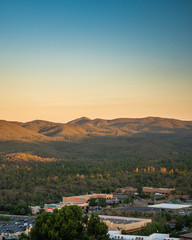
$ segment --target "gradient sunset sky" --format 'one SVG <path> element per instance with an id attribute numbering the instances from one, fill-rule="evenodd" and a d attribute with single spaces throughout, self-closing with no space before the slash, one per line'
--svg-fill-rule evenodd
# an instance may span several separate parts
<path id="1" fill-rule="evenodd" d="M 0 119 L 16 121 L 28 121 L 39 119 L 60 122 L 66 122 L 85 115 L 90 118 L 102 118 L 109 119 L 123 117 L 139 117 L 154 116 L 192 120 L 192 0 L 51 0 L 0 0 Z"/>

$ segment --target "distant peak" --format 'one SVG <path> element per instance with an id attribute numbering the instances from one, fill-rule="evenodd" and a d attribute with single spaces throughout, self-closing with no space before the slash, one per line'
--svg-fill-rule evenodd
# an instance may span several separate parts
<path id="1" fill-rule="evenodd" d="M 42 120 L 36 119 L 37 120 L 33 120 L 25 123 L 26 124 L 36 124 L 49 123 L 54 123 L 46 120 Z"/>
<path id="2" fill-rule="evenodd" d="M 83 124 L 92 120 L 86 117 L 80 117 L 82 118 L 78 118 L 67 123 L 70 124 Z"/>

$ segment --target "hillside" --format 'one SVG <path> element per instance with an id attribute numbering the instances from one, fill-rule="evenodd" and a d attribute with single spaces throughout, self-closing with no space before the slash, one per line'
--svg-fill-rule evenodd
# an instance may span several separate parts
<path id="1" fill-rule="evenodd" d="M 84 117 L 65 124 L 38 120 L 24 123 L 16 122 L 0 121 L 0 182 L 2 183 L 0 189 L 0 211 L 10 211 L 17 203 L 19 199 L 30 205 L 41 205 L 45 203 L 60 202 L 63 195 L 76 195 L 86 193 L 90 191 L 103 192 L 109 192 L 116 188 L 128 186 L 139 187 L 143 186 L 162 187 L 174 187 L 179 191 L 192 194 L 192 121 L 183 121 L 172 119 L 150 117 L 138 119 L 133 119 L 123 118 L 110 120 L 98 119 L 92 120 Z M 164 168 L 164 172 L 160 171 Z"/>
<path id="2" fill-rule="evenodd" d="M 52 162 L 56 160 L 53 158 L 44 158 L 34 155 L 32 155 L 28 153 L 21 153 L 17 152 L 19 153 L 4 154 L 0 154 L 0 158 L 1 156 L 3 160 L 8 161 L 25 161 L 29 162 L 29 161 L 46 162 Z"/>
<path id="3" fill-rule="evenodd" d="M 162 118 L 152 117 L 142 118 L 138 119 L 122 118 L 110 120 L 98 119 L 91 120 L 91 119 L 84 117 L 79 119 L 73 120 L 66 124 L 37 120 L 29 122 L 24 123 L 16 122 L 0 121 L 0 141 L 10 141 L 14 140 L 25 141 L 43 141 L 47 140 L 52 141 L 58 141 L 77 140 L 89 137 L 100 136 L 135 136 L 140 135 L 142 136 L 154 134 L 175 134 L 179 135 L 192 134 L 192 121 L 183 121 L 179 120 Z"/>
<path id="4" fill-rule="evenodd" d="M 23 127 L 18 124 L 6 121 L 0 120 L 0 141 L 15 141 L 13 140 L 22 141 L 45 141 L 46 139 L 46 137 L 34 131 L 28 130 L 27 128 Z"/>

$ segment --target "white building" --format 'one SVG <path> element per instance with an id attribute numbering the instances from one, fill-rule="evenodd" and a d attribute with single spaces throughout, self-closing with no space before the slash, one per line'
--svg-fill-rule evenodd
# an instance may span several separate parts
<path id="1" fill-rule="evenodd" d="M 169 234 L 163 234 L 155 233 L 148 236 L 142 236 L 126 235 L 122 235 L 120 231 L 109 231 L 110 238 L 112 239 L 129 240 L 180 240 L 180 238 L 171 238 L 170 239 Z"/>
<path id="2" fill-rule="evenodd" d="M 156 208 L 166 210 L 177 210 L 184 209 L 192 207 L 192 205 L 182 204 L 165 203 L 160 203 L 162 204 L 158 204 L 149 206 L 148 207 L 152 208 Z"/>

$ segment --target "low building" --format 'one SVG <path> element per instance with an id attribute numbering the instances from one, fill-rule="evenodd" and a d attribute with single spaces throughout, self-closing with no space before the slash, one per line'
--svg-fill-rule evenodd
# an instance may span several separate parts
<path id="1" fill-rule="evenodd" d="M 184 234 L 179 236 L 181 240 L 192 240 L 192 233 L 186 233 L 188 234 Z"/>
<path id="2" fill-rule="evenodd" d="M 183 204 L 179 204 L 165 203 L 160 203 L 162 204 L 158 204 L 149 206 L 148 207 L 152 208 L 156 208 L 164 210 L 177 210 L 186 209 L 192 207 L 192 205 Z"/>
<path id="3" fill-rule="evenodd" d="M 62 206 L 61 203 L 55 203 L 51 204 L 45 204 L 44 206 L 44 210 L 47 212 L 53 212 L 54 209 L 61 209 Z"/>
<path id="4" fill-rule="evenodd" d="M 154 194 L 156 193 L 166 195 L 172 194 L 170 193 L 176 189 L 172 188 L 157 188 L 147 187 L 143 187 L 142 190 L 145 194 Z"/>
<path id="5" fill-rule="evenodd" d="M 138 188 L 137 190 L 137 188 L 129 187 L 124 187 L 126 188 L 121 188 L 117 189 L 117 192 L 119 192 L 127 194 L 133 194 L 137 193 Z"/>
<path id="6" fill-rule="evenodd" d="M 32 206 L 30 207 L 33 215 L 35 215 L 39 213 L 41 209 L 41 207 L 39 206 Z"/>
<path id="7" fill-rule="evenodd" d="M 109 231 L 110 238 L 113 239 L 130 240 L 180 240 L 180 238 L 171 238 L 170 239 L 169 234 L 161 234 L 155 233 L 148 236 L 142 236 L 126 235 L 122 235 L 120 231 Z"/>
<path id="8" fill-rule="evenodd" d="M 83 209 L 87 209 L 89 206 L 89 202 L 91 198 L 97 198 L 95 199 L 104 198 L 107 200 L 117 200 L 117 198 L 115 198 L 114 199 L 113 194 L 87 194 L 89 195 L 84 195 L 68 197 L 63 197 L 63 201 L 59 203 L 47 204 L 44 205 L 44 210 L 48 212 L 53 212 L 54 209 L 60 209 L 65 206 L 75 205 L 82 208 Z"/>
<path id="9" fill-rule="evenodd" d="M 175 212 L 175 213 L 180 215 L 181 216 L 185 216 L 187 215 L 190 210 L 191 212 L 192 205 L 182 204 L 163 203 L 161 204 L 157 204 L 149 206 L 147 207 L 153 210 L 151 211 L 157 211 L 155 212 L 159 211 L 161 213 L 163 211 Z"/>
<path id="10" fill-rule="evenodd" d="M 111 216 L 103 215 L 99 215 L 100 219 L 104 221 L 107 225 L 111 231 L 123 230 L 129 233 L 141 230 L 141 229 L 149 223 L 151 223 L 151 219 L 147 219 L 133 218 L 117 216 Z"/>
<path id="11" fill-rule="evenodd" d="M 68 197 L 63 197 L 63 200 L 61 204 L 62 206 L 69 205 L 76 205 L 80 207 L 84 208 L 88 206 L 89 206 L 89 200 L 92 198 L 97 198 L 95 199 L 104 198 L 107 200 L 111 200 L 114 199 L 113 194 L 87 194 L 89 195 L 84 195 Z"/>

